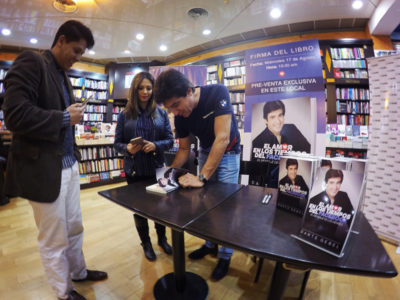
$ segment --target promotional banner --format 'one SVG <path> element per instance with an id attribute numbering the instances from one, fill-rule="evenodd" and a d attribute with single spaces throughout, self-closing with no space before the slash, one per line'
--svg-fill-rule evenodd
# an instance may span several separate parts
<path id="1" fill-rule="evenodd" d="M 325 93 L 320 52 L 318 41 L 315 39 L 271 46 L 248 50 L 245 55 L 246 71 L 244 137 L 243 160 L 249 161 L 249 184 L 272 187 L 276 188 L 278 184 L 279 162 L 281 154 L 293 152 L 315 153 L 317 138 L 317 133 L 325 134 Z"/>

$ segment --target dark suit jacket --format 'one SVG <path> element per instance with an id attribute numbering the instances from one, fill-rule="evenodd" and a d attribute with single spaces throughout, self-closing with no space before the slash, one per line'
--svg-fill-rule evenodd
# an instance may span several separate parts
<path id="1" fill-rule="evenodd" d="M 19 55 L 9 70 L 5 79 L 5 101 L 3 105 L 4 115 L 7 128 L 13 132 L 13 137 L 8 160 L 6 180 L 6 193 L 11 196 L 18 196 L 39 202 L 52 202 L 56 200 L 60 191 L 62 165 L 63 145 L 66 128 L 62 126 L 63 120 L 63 112 L 66 108 L 65 100 L 60 82 L 55 60 L 51 53 L 48 49 L 42 55 L 28 50 Z M 71 104 L 75 102 L 69 78 L 64 73 L 67 86 L 69 91 Z M 79 161 L 79 154 L 75 144 L 75 155 Z"/>

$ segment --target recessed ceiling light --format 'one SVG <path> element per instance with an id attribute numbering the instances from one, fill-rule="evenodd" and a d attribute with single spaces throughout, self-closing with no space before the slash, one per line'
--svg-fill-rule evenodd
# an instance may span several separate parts
<path id="1" fill-rule="evenodd" d="M 211 31 L 210 29 L 204 29 L 202 33 L 204 34 L 202 35 L 208 35 L 212 32 Z"/>
<path id="2" fill-rule="evenodd" d="M 162 45 L 159 47 L 160 51 L 164 51 L 163 52 L 167 50 L 167 46 L 166 45 Z"/>
<path id="3" fill-rule="evenodd" d="M 275 19 L 279 18 L 281 15 L 281 10 L 278 8 L 273 8 L 270 12 L 270 16 Z"/>
<path id="4" fill-rule="evenodd" d="M 38 40 L 35 38 L 31 38 L 30 41 L 31 44 L 37 44 Z"/>
<path id="5" fill-rule="evenodd" d="M 131 54 L 131 51 L 128 49 L 123 51 L 125 52 L 123 53 L 127 54 Z"/>
<path id="6" fill-rule="evenodd" d="M 77 6 L 76 1 L 72 0 L 53 0 L 53 7 L 59 11 L 66 13 L 71 13 L 76 11 L 77 10 Z"/>
<path id="7" fill-rule="evenodd" d="M 95 51 L 93 50 L 89 50 L 88 53 L 90 55 L 94 55 L 95 53 Z"/>
<path id="8" fill-rule="evenodd" d="M 1 30 L 2 34 L 2 35 L 7 36 L 9 36 L 11 34 L 11 30 L 7 28 L 5 28 Z"/>
<path id="9" fill-rule="evenodd" d="M 363 5 L 363 1 L 359 0 L 354 0 L 356 1 L 353 1 L 352 5 L 353 9 L 357 9 L 356 10 L 360 9 Z"/>
<path id="10" fill-rule="evenodd" d="M 142 33 L 138 33 L 136 36 L 136 39 L 139 40 L 143 40 L 144 39 L 144 35 Z"/>

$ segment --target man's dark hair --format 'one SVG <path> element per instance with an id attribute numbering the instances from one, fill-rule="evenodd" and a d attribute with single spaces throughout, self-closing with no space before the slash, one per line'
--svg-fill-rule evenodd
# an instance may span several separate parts
<path id="1" fill-rule="evenodd" d="M 186 97 L 188 89 L 191 88 L 194 92 L 194 87 L 192 83 L 180 72 L 174 69 L 169 69 L 164 71 L 160 74 L 156 80 L 154 88 L 154 95 L 157 103 L 162 104 L 166 101 L 174 97 Z"/>
<path id="2" fill-rule="evenodd" d="M 285 115 L 285 107 L 284 103 L 280 100 L 275 100 L 277 101 L 272 101 L 265 103 L 263 111 L 264 113 L 264 119 L 267 119 L 268 114 L 273 111 L 280 109 L 282 109 L 283 115 Z"/>
<path id="3" fill-rule="evenodd" d="M 321 167 L 327 167 L 332 168 L 332 162 L 330 160 L 322 159 L 321 163 Z"/>
<path id="4" fill-rule="evenodd" d="M 342 171 L 337 169 L 330 169 L 326 172 L 325 179 L 325 183 L 327 183 L 330 178 L 337 178 L 337 177 L 341 178 L 341 182 L 343 182 L 343 178 L 344 176 Z"/>
<path id="5" fill-rule="evenodd" d="M 69 20 L 60 26 L 56 34 L 51 48 L 55 46 L 60 36 L 65 35 L 67 43 L 80 41 L 81 39 L 85 40 L 87 45 L 87 49 L 91 49 L 94 45 L 94 39 L 91 30 L 86 26 L 80 22 L 75 20 Z"/>
<path id="6" fill-rule="evenodd" d="M 287 159 L 286 164 L 286 169 L 288 169 L 288 167 L 292 165 L 296 165 L 297 169 L 298 167 L 298 161 L 295 159 L 289 159 L 291 158 Z"/>

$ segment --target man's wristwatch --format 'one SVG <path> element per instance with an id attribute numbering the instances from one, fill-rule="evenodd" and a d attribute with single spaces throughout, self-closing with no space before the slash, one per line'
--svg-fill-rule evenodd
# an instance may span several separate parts
<path id="1" fill-rule="evenodd" d="M 199 177 L 199 180 L 203 182 L 205 185 L 208 181 L 204 176 L 203 174 L 199 174 L 198 179 Z"/>

